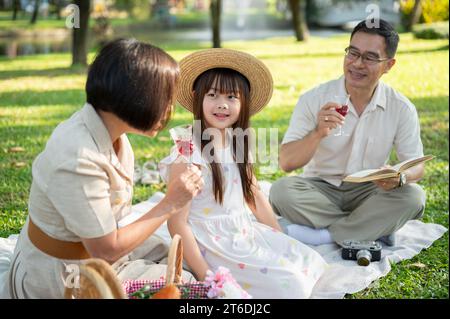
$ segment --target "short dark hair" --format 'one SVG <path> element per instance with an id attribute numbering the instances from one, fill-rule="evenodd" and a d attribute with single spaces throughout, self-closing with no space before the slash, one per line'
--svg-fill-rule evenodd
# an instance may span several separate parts
<path id="1" fill-rule="evenodd" d="M 389 58 L 393 58 L 396 53 L 399 41 L 399 36 L 391 24 L 386 21 L 382 19 L 379 19 L 379 27 L 369 27 L 368 24 L 369 20 L 364 20 L 360 22 L 356 26 L 352 31 L 350 39 L 352 39 L 355 33 L 359 32 L 363 32 L 371 34 L 376 34 L 382 36 L 385 40 L 386 48 L 386 52 Z"/>
<path id="2" fill-rule="evenodd" d="M 113 113 L 133 128 L 145 131 L 154 128 L 162 129 L 170 118 L 172 106 L 175 99 L 176 86 L 179 75 L 179 68 L 177 62 L 169 55 L 158 47 L 131 39 L 117 39 L 105 45 L 96 57 L 89 69 L 86 85 L 87 102 L 91 104 L 95 109 Z"/>

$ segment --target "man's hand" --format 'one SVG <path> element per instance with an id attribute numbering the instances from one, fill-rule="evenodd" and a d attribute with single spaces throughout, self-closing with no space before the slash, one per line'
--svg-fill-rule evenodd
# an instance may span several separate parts
<path id="1" fill-rule="evenodd" d="M 386 191 L 388 191 L 397 188 L 399 184 L 400 180 L 400 178 L 398 177 L 393 177 L 395 178 L 391 178 L 374 181 L 372 182 L 374 183 L 379 187 Z"/>
<path id="2" fill-rule="evenodd" d="M 344 121 L 344 117 L 334 109 L 341 107 L 338 103 L 329 102 L 322 107 L 318 114 L 318 123 L 315 129 L 321 137 L 325 137 L 329 135 L 332 130 L 338 127 L 338 125 L 343 125 Z"/>
<path id="3" fill-rule="evenodd" d="M 376 184 L 376 185 L 386 191 L 388 191 L 394 189 L 398 187 L 400 182 L 400 176 L 398 176 L 396 177 L 383 179 L 375 181 L 372 182 Z M 392 166 L 388 165 L 386 165 L 381 168 L 389 168 Z"/>

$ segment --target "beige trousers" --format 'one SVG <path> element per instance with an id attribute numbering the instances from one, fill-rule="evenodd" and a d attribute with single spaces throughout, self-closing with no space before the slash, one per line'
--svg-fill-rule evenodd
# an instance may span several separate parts
<path id="1" fill-rule="evenodd" d="M 82 260 L 63 260 L 51 257 L 38 250 L 30 241 L 27 234 L 28 221 L 21 232 L 10 267 L 9 272 L 4 283 L 0 283 L 0 299 L 5 298 L 21 299 L 64 298 L 64 285 L 65 277 L 69 274 L 66 270 L 66 264 L 77 264 L 82 262 Z M 162 239 L 155 235 L 153 235 L 129 254 L 125 256 L 112 265 L 117 274 L 117 277 L 122 281 L 129 279 L 158 279 L 162 276 L 166 276 L 167 264 L 168 245 Z M 182 271 L 182 277 L 186 281 L 194 280 L 192 274 L 187 271 Z"/>
<path id="2" fill-rule="evenodd" d="M 160 236 L 153 235 L 129 254 L 112 265 L 116 272 L 119 279 L 123 281 L 129 279 L 142 279 L 155 280 L 163 276 L 165 277 L 167 270 L 167 264 L 168 246 Z M 181 275 L 184 281 L 188 282 L 195 280 L 194 276 L 187 271 L 183 270 Z M 183 264 L 184 268 L 187 268 L 185 264 Z"/>
<path id="3" fill-rule="evenodd" d="M 283 177 L 273 184 L 270 193 L 269 200 L 275 212 L 292 223 L 304 225 L 316 228 L 328 228 L 333 239 L 336 243 L 341 243 L 345 240 L 376 240 L 383 236 L 391 234 L 403 226 L 408 220 L 420 218 L 424 213 L 426 197 L 424 191 L 418 184 L 410 184 L 388 191 L 384 191 L 371 182 L 365 183 L 343 183 L 338 187 L 328 183 L 320 178 L 306 178 L 298 176 Z"/>

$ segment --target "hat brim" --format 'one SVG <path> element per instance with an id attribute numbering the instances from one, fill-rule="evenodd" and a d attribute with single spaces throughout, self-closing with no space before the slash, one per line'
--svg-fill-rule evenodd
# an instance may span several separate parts
<path id="1" fill-rule="evenodd" d="M 219 48 L 196 51 L 182 59 L 179 64 L 181 72 L 180 79 L 177 91 L 177 100 L 181 106 L 193 113 L 193 86 L 195 81 L 199 75 L 208 70 L 215 68 L 227 68 L 232 69 L 240 73 L 246 77 L 250 84 L 250 96 L 249 109 L 250 115 L 257 113 L 265 107 L 271 99 L 273 91 L 273 81 L 272 76 L 269 70 L 260 60 L 249 54 L 235 50 Z"/>

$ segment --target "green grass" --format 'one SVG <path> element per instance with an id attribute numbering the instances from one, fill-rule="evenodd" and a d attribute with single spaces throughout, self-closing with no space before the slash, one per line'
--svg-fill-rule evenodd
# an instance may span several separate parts
<path id="1" fill-rule="evenodd" d="M 35 24 L 30 24 L 30 20 L 31 16 L 29 14 L 25 15 L 19 13 L 16 20 L 12 21 L 12 11 L 6 11 L 8 12 L 2 11 L 4 12 L 0 12 L 0 31 L 4 30 L 19 29 L 31 30 L 38 29 L 42 29 L 65 28 L 65 19 L 58 20 L 55 18 L 47 18 L 43 19 L 39 17 Z"/>
<path id="2" fill-rule="evenodd" d="M 84 100 L 85 69 L 69 69 L 71 58 L 67 53 L 38 56 L 25 56 L 12 60 L 0 57 L 0 236 L 4 237 L 19 232 L 26 218 L 28 194 L 31 181 L 31 163 L 44 146 L 55 126 L 82 107 Z M 449 67 L 448 40 L 416 40 L 409 34 L 404 34 L 401 39 L 396 67 L 382 79 L 397 89 L 413 101 L 419 111 L 425 154 L 435 154 L 436 159 L 426 164 L 426 176 L 421 183 L 428 193 L 427 206 L 424 221 L 441 224 L 448 228 L 448 193 Z M 223 46 L 249 52 L 262 59 L 273 72 L 275 86 L 274 95 L 268 107 L 253 118 L 253 127 L 279 127 L 279 141 L 288 127 L 290 116 L 299 94 L 320 83 L 338 77 L 342 71 L 343 50 L 347 43 L 347 35 L 325 39 L 313 38 L 307 43 L 296 43 L 293 38 L 280 38 L 261 41 L 227 42 Z M 448 232 L 440 239 L 413 259 L 396 264 L 387 276 L 376 281 L 368 289 L 347 297 L 352 298 L 448 298 Z M 129 136 L 138 162 L 143 163 L 150 157 L 158 161 L 167 154 L 171 145 L 168 132 L 164 129 L 155 140 L 137 136 Z M 136 186 L 133 203 L 143 200 L 157 190 L 164 190 L 164 185 Z M 193 50 L 207 45 L 185 47 L 172 44 L 166 47 L 177 60 Z M 169 127 L 190 121 L 192 116 L 178 107 Z M 260 175 L 259 178 L 273 181 L 286 174 L 279 171 L 272 175 Z M 11 153 L 7 150 L 14 146 L 24 147 L 25 152 Z M 24 167 L 15 167 L 18 162 L 26 163 Z"/>

